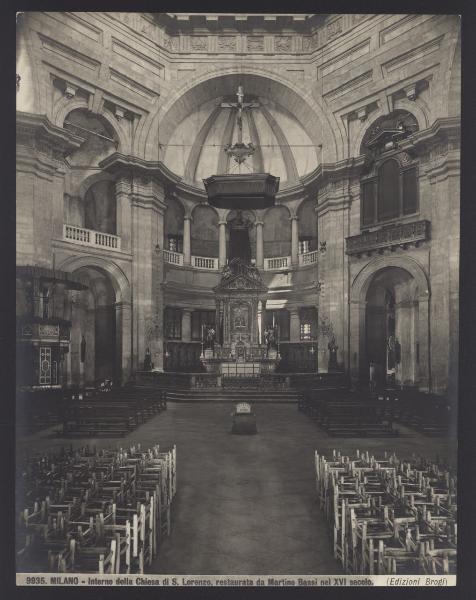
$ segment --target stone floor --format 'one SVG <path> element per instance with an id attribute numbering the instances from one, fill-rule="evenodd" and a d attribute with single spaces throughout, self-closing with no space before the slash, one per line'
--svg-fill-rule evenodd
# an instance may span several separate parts
<path id="1" fill-rule="evenodd" d="M 146 447 L 158 442 L 165 447 L 177 444 L 177 495 L 173 509 L 171 536 L 163 542 L 159 556 L 149 571 L 157 573 L 182 574 L 325 574 L 341 572 L 332 555 L 330 536 L 315 499 L 314 452 L 331 453 L 334 448 L 350 454 L 359 449 L 382 455 L 384 450 L 394 451 L 403 458 L 411 458 L 413 453 L 431 458 L 447 458 L 453 450 L 447 439 L 425 437 L 410 429 L 402 428 L 400 437 L 389 439 L 338 439 L 329 437 L 306 416 L 299 412 L 295 404 L 257 404 L 254 408 L 257 418 L 258 434 L 253 436 L 239 436 L 230 434 L 232 405 L 228 404 L 169 403 L 167 411 L 155 417 L 123 439 L 86 440 L 96 445 L 114 447 L 139 442 Z M 71 443 L 84 446 L 85 439 L 71 441 L 52 436 L 51 430 L 18 438 L 18 450 L 45 450 Z"/>

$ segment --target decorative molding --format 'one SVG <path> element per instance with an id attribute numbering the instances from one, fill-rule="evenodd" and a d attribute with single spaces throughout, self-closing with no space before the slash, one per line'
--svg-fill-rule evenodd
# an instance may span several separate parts
<path id="1" fill-rule="evenodd" d="M 222 36 L 217 36 L 217 50 L 223 52 L 236 52 L 237 48 L 237 40 L 236 36 L 230 35 L 226 35 Z"/>
<path id="2" fill-rule="evenodd" d="M 326 28 L 327 38 L 328 41 L 332 39 L 341 33 L 342 33 L 343 29 L 343 19 L 344 18 L 340 17 L 327 24 Z"/>
<path id="3" fill-rule="evenodd" d="M 264 44 L 264 36 L 247 36 L 247 48 L 248 52 L 264 52 L 265 49 Z"/>
<path id="4" fill-rule="evenodd" d="M 208 36 L 197 36 L 193 35 L 189 37 L 190 49 L 193 52 L 202 52 L 208 50 Z"/>
<path id="5" fill-rule="evenodd" d="M 382 64 L 382 70 L 385 76 L 386 75 L 411 63 L 420 61 L 427 56 L 436 52 L 440 49 L 444 35 L 440 35 L 432 40 L 414 48 L 402 54 L 397 56 Z"/>
<path id="6" fill-rule="evenodd" d="M 403 35 L 413 28 L 432 18 L 433 15 L 418 15 L 412 14 L 405 16 L 396 23 L 393 24 L 380 31 L 380 44 L 382 45 Z"/>
<path id="7" fill-rule="evenodd" d="M 331 101 L 336 99 L 358 88 L 370 83 L 373 79 L 373 70 L 371 69 L 352 79 L 347 81 L 343 84 L 338 87 L 326 92 L 323 96 L 327 101 Z"/>
<path id="8" fill-rule="evenodd" d="M 354 61 L 370 53 L 370 38 L 369 38 L 331 59 L 322 65 L 318 67 L 318 78 L 322 78 L 327 76 Z"/>
<path id="9" fill-rule="evenodd" d="M 292 53 L 292 36 L 275 36 L 274 41 L 274 46 L 275 52 L 282 53 Z"/>
<path id="10" fill-rule="evenodd" d="M 91 70 L 96 71 L 99 69 L 101 62 L 83 54 L 74 49 L 67 46 L 42 34 L 38 34 L 41 41 L 42 46 L 45 51 L 55 54 L 70 63 L 74 63 Z"/>
<path id="11" fill-rule="evenodd" d="M 138 82 L 125 75 L 114 69 L 110 68 L 109 70 L 110 74 L 110 78 L 113 82 L 117 83 L 123 87 L 127 88 L 131 93 L 137 94 L 151 101 L 160 94 L 151 89 L 146 87 Z"/>
<path id="12" fill-rule="evenodd" d="M 145 70 L 147 70 L 164 79 L 165 66 L 134 48 L 115 38 L 112 38 L 112 49 L 115 54 L 140 67 Z"/>

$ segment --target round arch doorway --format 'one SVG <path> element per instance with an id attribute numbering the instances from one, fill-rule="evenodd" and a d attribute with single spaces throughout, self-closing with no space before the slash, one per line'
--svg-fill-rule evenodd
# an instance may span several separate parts
<path id="1" fill-rule="evenodd" d="M 370 377 L 370 368 L 372 363 L 374 377 L 379 385 L 414 386 L 423 391 L 428 391 L 431 386 L 429 344 L 429 330 L 428 315 L 430 294 L 426 274 L 417 261 L 408 257 L 386 257 L 376 259 L 367 264 L 356 277 L 352 286 L 351 315 L 351 348 L 354 364 L 353 377 L 357 377 L 362 382 L 368 382 Z"/>

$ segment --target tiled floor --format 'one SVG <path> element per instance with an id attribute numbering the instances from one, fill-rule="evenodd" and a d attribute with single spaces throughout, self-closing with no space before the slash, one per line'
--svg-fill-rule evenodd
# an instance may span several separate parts
<path id="1" fill-rule="evenodd" d="M 333 448 L 352 453 L 358 448 L 382 456 L 384 450 L 394 451 L 400 456 L 410 458 L 413 453 L 433 458 L 448 456 L 449 444 L 446 439 L 425 437 L 411 430 L 401 428 L 401 437 L 389 439 L 342 439 L 330 438 L 292 404 L 256 404 L 254 408 L 257 418 L 258 434 L 253 436 L 239 436 L 230 434 L 232 405 L 219 403 L 169 404 L 167 411 L 155 417 L 122 440 L 87 440 L 100 446 L 121 446 L 140 441 L 144 448 L 158 442 L 165 447 L 177 444 L 177 483 L 178 491 L 173 510 L 171 535 L 163 544 L 151 571 L 158 573 L 181 574 L 318 574 L 340 573 L 340 568 L 332 556 L 330 536 L 315 499 L 314 452 L 331 453 Z M 69 440 L 51 437 L 51 431 L 17 439 L 19 449 L 40 450 L 70 444 Z M 73 440 L 73 445 L 84 445 L 85 440 Z"/>

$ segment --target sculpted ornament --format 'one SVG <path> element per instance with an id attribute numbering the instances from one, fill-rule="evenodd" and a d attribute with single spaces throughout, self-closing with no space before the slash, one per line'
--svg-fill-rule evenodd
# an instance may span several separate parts
<path id="1" fill-rule="evenodd" d="M 290 36 L 279 36 L 275 37 L 275 50 L 278 52 L 290 52 L 291 48 L 292 40 Z"/>
<path id="2" fill-rule="evenodd" d="M 249 36 L 247 39 L 247 47 L 248 51 L 253 52 L 253 51 L 257 52 L 261 52 L 264 51 L 264 37 L 260 36 Z"/>

